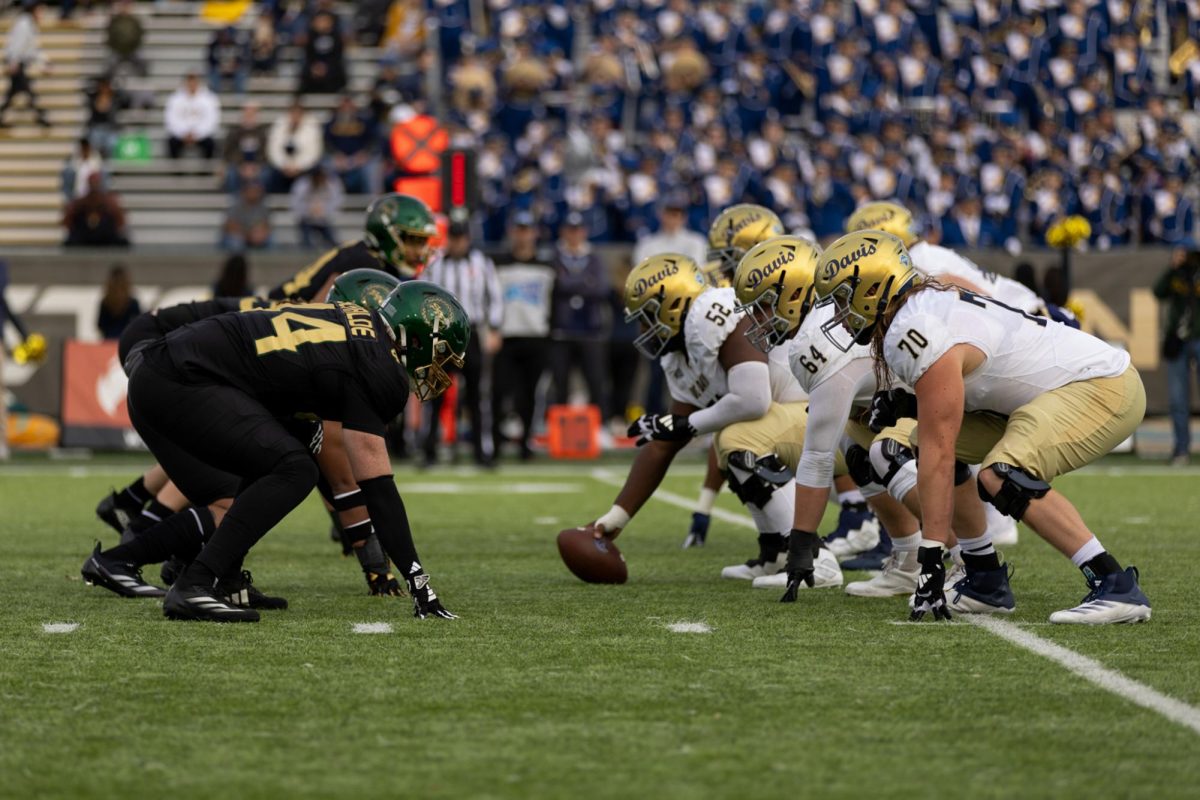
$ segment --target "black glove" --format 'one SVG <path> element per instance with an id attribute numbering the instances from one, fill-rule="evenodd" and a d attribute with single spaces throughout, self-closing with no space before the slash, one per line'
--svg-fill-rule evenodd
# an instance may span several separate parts
<path id="1" fill-rule="evenodd" d="M 387 596 L 400 597 L 406 595 L 397 578 L 389 571 L 377 572 L 365 571 L 364 574 L 366 578 L 371 596 Z"/>
<path id="2" fill-rule="evenodd" d="M 458 619 L 456 615 L 444 608 L 429 584 L 429 578 L 427 574 L 422 573 L 407 577 L 409 589 L 414 605 L 414 617 L 421 619 L 431 616 L 446 619 Z"/>
<path id="3" fill-rule="evenodd" d="M 693 547 L 701 547 L 705 546 L 707 534 L 711 519 L 711 515 L 698 512 L 692 513 L 692 522 L 682 547 L 686 549 Z"/>
<path id="4" fill-rule="evenodd" d="M 640 447 L 653 440 L 679 442 L 685 442 L 696 436 L 697 432 L 689 422 L 687 416 L 675 414 L 651 415 L 646 414 L 640 417 L 630 425 L 627 434 L 631 437 L 638 437 L 636 444 Z"/>
<path id="5" fill-rule="evenodd" d="M 816 533 L 793 529 L 788 536 L 788 555 L 786 565 L 788 583 L 784 595 L 779 602 L 786 603 L 796 602 L 799 590 L 802 583 L 810 588 L 814 587 L 814 561 L 821 544 L 821 539 Z"/>
<path id="6" fill-rule="evenodd" d="M 898 388 L 876 392 L 872 398 L 867 425 L 873 432 L 877 433 L 888 427 L 895 425 L 899 418 L 917 418 L 917 399 L 913 394 L 904 389 Z"/>
<path id="7" fill-rule="evenodd" d="M 942 547 L 920 547 L 918 558 L 921 569 L 916 590 L 910 602 L 912 610 L 910 617 L 910 621 L 920 621 L 927 612 L 932 611 L 935 619 L 951 620 L 944 592 L 945 569 L 942 556 Z"/>

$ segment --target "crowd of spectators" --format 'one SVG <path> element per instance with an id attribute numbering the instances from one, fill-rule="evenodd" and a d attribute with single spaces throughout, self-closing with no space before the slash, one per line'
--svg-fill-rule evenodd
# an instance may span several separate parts
<path id="1" fill-rule="evenodd" d="M 456 141 L 480 147 L 486 239 L 499 240 L 514 209 L 528 210 L 554 231 L 572 210 L 583 214 L 591 241 L 632 241 L 655 222 L 657 209 L 669 192 L 687 192 L 689 226 L 700 229 L 725 205 L 742 199 L 771 206 L 794 228 L 824 239 L 834 235 L 853 206 L 868 199 L 897 199 L 918 211 L 931 235 L 956 245 L 1018 248 L 1043 244 L 1046 228 L 1064 215 L 1081 214 L 1092 222 L 1091 246 L 1106 247 L 1136 242 L 1176 242 L 1194 227 L 1194 179 L 1199 162 L 1195 138 L 1179 125 L 1179 108 L 1200 108 L 1200 57 L 1181 63 L 1178 74 L 1154 75 L 1148 48 L 1153 41 L 1172 49 L 1200 29 L 1200 3 L 1190 0 L 1168 2 L 1165 32 L 1155 4 L 1144 0 L 983 0 L 949 5 L 923 0 L 778 0 L 738 3 L 721 0 L 604 0 L 552 4 L 507 0 L 476 4 L 463 0 L 377 2 L 371 30 L 384 52 L 376 90 L 418 110 L 431 103 L 423 83 L 395 65 L 426 64 L 430 48 L 422 15 L 435 17 L 446 118 Z"/>

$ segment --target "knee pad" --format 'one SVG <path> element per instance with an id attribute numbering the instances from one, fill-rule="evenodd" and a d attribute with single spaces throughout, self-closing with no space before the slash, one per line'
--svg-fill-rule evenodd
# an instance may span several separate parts
<path id="1" fill-rule="evenodd" d="M 303 488 L 306 493 L 316 486 L 320 475 L 319 470 L 315 462 L 308 453 L 300 451 L 291 451 L 284 455 L 276 464 L 273 471 L 276 475 L 286 477 L 289 483 L 299 488 Z"/>
<path id="2" fill-rule="evenodd" d="M 872 483 L 884 483 L 873 468 L 868 451 L 856 443 L 846 449 L 844 454 L 849 476 L 860 488 Z"/>
<path id="3" fill-rule="evenodd" d="M 794 477 L 793 472 L 773 453 L 761 457 L 749 451 L 735 451 L 729 454 L 726 472 L 731 490 L 743 504 L 753 505 L 761 509 L 766 505 L 775 491 L 791 482 Z"/>
<path id="4" fill-rule="evenodd" d="M 970 480 L 973 476 L 969 465 L 964 462 L 956 460 L 954 470 L 954 484 L 956 487 L 964 484 Z"/>
<path id="5" fill-rule="evenodd" d="M 1051 488 L 1049 483 L 1043 481 L 1012 465 L 1001 463 L 993 463 L 989 468 L 1003 481 L 1001 489 L 993 496 L 986 489 L 982 481 L 978 482 L 978 491 L 982 500 L 991 504 L 1000 512 L 1020 521 L 1025 513 L 1031 501 L 1045 496 Z"/>
<path id="6" fill-rule="evenodd" d="M 869 453 L 872 469 L 878 477 L 878 481 L 887 487 L 902 467 L 914 459 L 913 451 L 896 440 L 892 439 L 884 439 L 872 444 Z"/>

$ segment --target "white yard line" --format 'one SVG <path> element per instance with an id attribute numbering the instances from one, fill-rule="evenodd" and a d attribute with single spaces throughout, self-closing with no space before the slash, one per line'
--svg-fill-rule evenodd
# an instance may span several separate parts
<path id="1" fill-rule="evenodd" d="M 1055 662 L 1074 674 L 1109 692 L 1161 715 L 1200 734 L 1200 710 L 1149 687 L 1072 650 L 1047 640 L 1010 622 L 995 617 L 961 615 L 965 620 L 1021 648 Z"/>
<path id="2" fill-rule="evenodd" d="M 44 633 L 51 634 L 63 634 L 72 633 L 81 626 L 77 623 L 44 623 L 42 626 Z"/>
<path id="3" fill-rule="evenodd" d="M 704 622 L 677 622 L 670 623 L 666 626 L 669 631 L 676 633 L 681 633 L 704 634 L 712 632 L 711 626 Z"/>
<path id="4" fill-rule="evenodd" d="M 1044 639 L 1029 631 L 1023 630 L 1014 623 L 988 616 L 959 615 L 958 619 L 968 622 L 1016 646 L 1055 662 L 1074 674 L 1119 697 L 1157 713 L 1200 734 L 1200 710 L 1149 687 L 1072 650 Z M 694 504 L 687 498 L 659 489 L 651 497 L 690 511 Z M 746 517 L 714 509 L 714 516 L 731 523 L 753 528 L 753 522 Z M 592 474 L 596 480 L 607 485 L 620 486 L 622 482 L 608 471 L 597 469 Z M 893 621 L 892 624 L 910 624 L 903 621 Z"/>
<path id="5" fill-rule="evenodd" d="M 357 634 L 388 634 L 392 633 L 393 629 L 391 624 L 386 622 L 375 622 L 371 623 L 355 623 L 352 628 L 353 632 Z"/>

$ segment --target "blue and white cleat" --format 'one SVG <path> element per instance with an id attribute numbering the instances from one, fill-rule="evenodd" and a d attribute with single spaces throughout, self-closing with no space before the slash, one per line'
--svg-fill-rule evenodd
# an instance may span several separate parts
<path id="1" fill-rule="evenodd" d="M 875 571 L 882 570 L 888 562 L 893 550 L 892 540 L 881 523 L 879 531 L 879 543 L 872 549 L 853 556 L 842 562 L 842 569 L 854 571 Z"/>
<path id="2" fill-rule="evenodd" d="M 1151 607 L 1148 599 L 1138 585 L 1139 574 L 1136 567 L 1130 566 L 1123 571 L 1109 574 L 1092 583 L 1092 589 L 1079 605 L 1073 608 L 1055 612 L 1049 618 L 1050 623 L 1063 624 L 1087 624 L 1094 625 L 1143 622 L 1151 619 Z"/>
<path id="3" fill-rule="evenodd" d="M 962 573 L 963 577 L 952 585 L 948 583 L 945 591 L 948 608 L 953 612 L 964 614 L 1011 614 L 1015 607 L 1015 600 L 1009 582 L 1010 573 L 1007 564 L 997 569 Z"/>
<path id="4" fill-rule="evenodd" d="M 874 549 L 879 544 L 880 534 L 880 525 L 873 512 L 864 504 L 843 503 L 837 526 L 833 532 L 824 537 L 827 547 L 840 561 Z"/>

